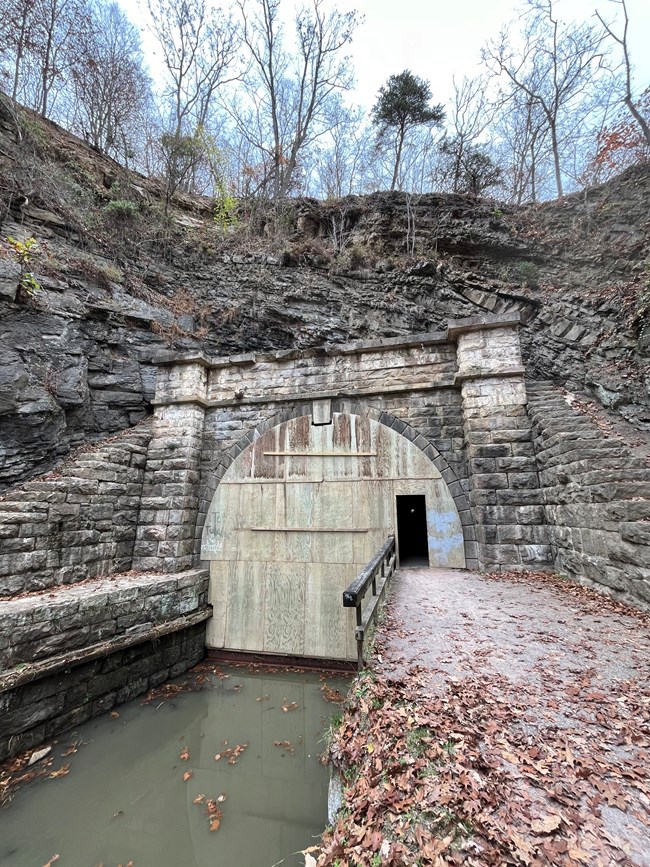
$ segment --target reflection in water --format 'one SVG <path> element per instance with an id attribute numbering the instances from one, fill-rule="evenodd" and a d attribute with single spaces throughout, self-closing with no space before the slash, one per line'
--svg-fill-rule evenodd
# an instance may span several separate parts
<path id="1" fill-rule="evenodd" d="M 251 673 L 247 669 L 223 668 L 226 677 L 205 676 L 204 689 L 156 699 L 144 706 L 137 701 L 120 707 L 118 719 L 107 716 L 81 726 L 74 734 L 60 737 L 51 754 L 57 757 L 51 768 L 70 763 L 70 773 L 65 777 L 37 782 L 18 791 L 9 807 L 0 811 L 0 864 L 4 867 L 40 867 L 58 853 L 57 867 L 111 867 L 131 861 L 137 867 L 268 867 L 282 860 L 283 866 L 305 863 L 295 852 L 314 844 L 326 824 L 328 771 L 318 760 L 324 749 L 323 734 L 338 706 L 324 701 L 321 689 L 326 680 L 313 673 Z M 228 796 L 217 804 L 223 815 L 217 831 L 211 833 L 208 800 Z M 70 743 L 81 738 L 85 744 L 75 754 L 60 758 Z M 328 677 L 326 682 L 345 693 L 345 682 Z M 248 743 L 243 752 L 232 748 Z"/>

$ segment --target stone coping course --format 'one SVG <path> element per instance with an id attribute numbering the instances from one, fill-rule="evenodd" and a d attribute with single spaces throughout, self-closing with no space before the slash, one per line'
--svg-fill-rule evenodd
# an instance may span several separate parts
<path id="1" fill-rule="evenodd" d="M 59 587 L 50 591 L 0 600 L 0 691 L 4 677 L 2 673 L 15 672 L 38 661 L 93 647 L 107 641 L 130 636 L 143 641 L 145 634 L 159 626 L 207 610 L 208 571 L 198 568 L 187 571 L 167 574 L 139 573 L 98 578 L 79 584 Z"/>

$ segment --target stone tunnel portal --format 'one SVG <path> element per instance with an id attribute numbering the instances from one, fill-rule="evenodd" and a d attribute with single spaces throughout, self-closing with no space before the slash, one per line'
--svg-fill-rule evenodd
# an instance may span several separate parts
<path id="1" fill-rule="evenodd" d="M 305 415 L 272 427 L 240 454 L 221 479 L 208 512 L 202 538 L 202 559 L 210 561 L 211 600 L 215 610 L 206 635 L 208 648 L 331 659 L 356 659 L 353 610 L 342 607 L 342 592 L 397 527 L 396 498 L 416 495 L 425 498 L 428 553 L 431 567 L 465 567 L 464 542 L 460 518 L 452 496 L 442 476 L 425 454 L 404 436 L 367 416 L 343 413 L 328 413 L 325 418 Z"/>

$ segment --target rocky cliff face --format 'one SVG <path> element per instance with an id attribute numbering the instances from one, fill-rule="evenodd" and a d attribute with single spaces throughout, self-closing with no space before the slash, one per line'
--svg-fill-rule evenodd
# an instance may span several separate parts
<path id="1" fill-rule="evenodd" d="M 517 208 L 450 195 L 375 194 L 328 203 L 300 200 L 283 207 L 244 214 L 236 230 L 215 226 L 209 201 L 180 197 L 168 215 L 163 213 L 160 185 L 125 171 L 53 125 L 30 117 L 20 142 L 11 118 L 0 111 L 0 184 L 5 204 L 1 238 L 37 238 L 41 252 L 26 266 L 41 287 L 32 293 L 19 287 L 20 263 L 8 246 L 0 260 L 0 489 L 48 469 L 74 445 L 134 425 L 148 413 L 154 386 L 153 352 L 161 348 L 200 349 L 213 354 L 338 343 L 351 339 L 400 335 L 445 327 L 447 319 L 487 312 L 520 311 L 524 325 L 522 338 L 530 377 L 553 381 L 591 395 L 632 422 L 638 430 L 650 430 L 650 288 L 650 165 L 636 167 L 607 185 L 546 205 Z M 137 204 L 136 214 L 109 204 L 127 199 Z"/>

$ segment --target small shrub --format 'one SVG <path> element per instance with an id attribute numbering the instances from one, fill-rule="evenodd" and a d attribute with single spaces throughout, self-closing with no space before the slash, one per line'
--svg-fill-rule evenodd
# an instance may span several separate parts
<path id="1" fill-rule="evenodd" d="M 117 199 L 109 202 L 103 209 L 105 213 L 121 221 L 129 221 L 135 217 L 139 211 L 137 204 L 131 201 L 123 199 Z"/>
<path id="2" fill-rule="evenodd" d="M 515 273 L 516 278 L 530 288 L 538 288 L 540 276 L 539 268 L 533 261 L 524 261 L 517 265 Z"/>
<path id="3" fill-rule="evenodd" d="M 39 252 L 39 243 L 34 237 L 29 237 L 22 241 L 8 235 L 3 251 L 4 255 L 8 254 L 19 267 L 17 300 L 25 300 L 33 297 L 36 292 L 42 288 L 29 268 L 32 261 Z"/>
<path id="4" fill-rule="evenodd" d="M 351 268 L 356 269 L 365 267 L 366 263 L 366 254 L 361 248 L 354 244 L 347 252 L 347 262 Z"/>

